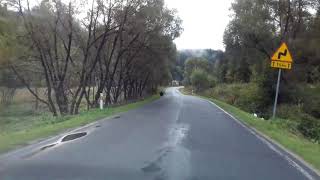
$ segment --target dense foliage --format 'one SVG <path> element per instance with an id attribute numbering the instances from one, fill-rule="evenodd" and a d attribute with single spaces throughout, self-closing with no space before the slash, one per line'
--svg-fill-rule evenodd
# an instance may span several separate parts
<path id="1" fill-rule="evenodd" d="M 195 70 L 198 72 L 200 67 L 203 71 L 208 72 L 208 76 L 213 76 L 218 84 L 215 88 L 208 89 L 204 85 L 206 95 L 213 96 L 229 103 L 237 106 L 251 113 L 256 113 L 265 118 L 270 118 L 275 94 L 276 81 L 278 70 L 270 67 L 270 57 L 283 41 L 287 43 L 294 59 L 293 69 L 282 74 L 279 100 L 278 117 L 292 119 L 297 125 L 297 129 L 305 136 L 315 140 L 319 141 L 320 125 L 320 82 L 319 78 L 320 74 L 320 0 L 234 0 L 231 9 L 233 13 L 232 18 L 225 31 L 224 38 L 224 43 L 226 48 L 225 52 L 213 61 L 207 60 L 207 67 L 202 67 L 202 62 L 190 59 L 196 68 L 192 69 L 185 68 L 185 83 L 188 85 L 193 83 L 188 80 L 191 76 L 190 72 Z M 190 66 L 191 62 L 186 62 L 185 67 Z M 197 90 L 202 89 L 197 86 Z"/>
<path id="2" fill-rule="evenodd" d="M 181 82 L 184 80 L 188 81 L 184 83 L 191 83 L 188 79 L 191 73 L 188 69 L 188 74 L 185 74 L 185 66 L 188 61 L 196 61 L 200 60 L 209 61 L 208 63 L 206 62 L 209 66 L 213 63 L 218 59 L 222 57 L 223 53 L 222 51 L 218 51 L 210 49 L 203 49 L 205 50 L 199 49 L 196 49 L 192 50 L 182 50 L 178 51 L 176 63 L 171 67 L 171 72 L 174 80 L 181 81 Z M 207 70 L 212 71 L 212 70 L 213 69 L 208 67 Z M 194 62 L 190 62 L 191 65 Z"/>
<path id="3" fill-rule="evenodd" d="M 89 108 L 97 106 L 100 99 L 104 99 L 106 105 L 136 99 L 151 93 L 156 90 L 159 85 L 166 84 L 171 80 L 170 68 L 175 58 L 176 49 L 173 40 L 181 34 L 181 21 L 177 16 L 175 11 L 167 8 L 162 0 L 127 0 L 123 1 L 115 0 L 72 1 L 68 4 L 64 4 L 61 0 L 54 1 L 44 0 L 32 7 L 25 0 L 12 0 L 2 2 L 0 18 L 0 47 L 0 73 L 11 73 L 20 83 L 29 90 L 36 99 L 47 106 L 54 115 L 77 114 L 81 105 L 85 102 Z M 14 22 L 11 30 L 4 29 L 8 27 L 1 22 L 3 22 L 8 23 Z M 46 92 L 42 95 L 38 93 L 37 88 L 45 88 Z M 1 81 L 0 87 L 12 86 Z M 8 5 L 11 10 L 7 10 Z"/>

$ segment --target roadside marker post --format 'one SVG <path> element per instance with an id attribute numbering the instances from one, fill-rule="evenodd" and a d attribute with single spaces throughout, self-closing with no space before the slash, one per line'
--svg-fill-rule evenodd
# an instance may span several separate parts
<path id="1" fill-rule="evenodd" d="M 276 113 L 278 100 L 280 85 L 282 70 L 282 69 L 291 70 L 293 61 L 291 54 L 288 47 L 286 43 L 282 43 L 282 44 L 279 49 L 275 52 L 271 59 L 271 67 L 279 69 L 277 83 L 276 92 L 273 110 L 273 118 L 275 118 L 276 117 Z"/>
<path id="2" fill-rule="evenodd" d="M 103 93 L 101 93 L 100 96 L 100 109 L 103 110 L 104 108 L 103 95 Z"/>

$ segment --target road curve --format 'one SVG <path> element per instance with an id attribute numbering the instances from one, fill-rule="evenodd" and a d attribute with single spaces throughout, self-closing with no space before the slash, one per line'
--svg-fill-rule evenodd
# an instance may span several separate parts
<path id="1" fill-rule="evenodd" d="M 141 108 L 122 114 L 118 117 L 101 121 L 76 131 L 85 132 L 88 134 L 78 139 L 62 143 L 60 136 L 0 157 L 0 180 L 6 180 L 145 180 L 272 180 L 316 180 L 320 178 L 311 170 L 272 143 L 257 135 L 236 121 L 216 106 L 205 100 L 196 97 L 186 96 L 178 92 L 177 88 L 168 88 L 165 96 L 160 99 Z"/>

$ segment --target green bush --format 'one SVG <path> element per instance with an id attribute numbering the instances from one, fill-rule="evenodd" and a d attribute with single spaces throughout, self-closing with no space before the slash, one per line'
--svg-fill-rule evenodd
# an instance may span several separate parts
<path id="1" fill-rule="evenodd" d="M 306 117 L 302 120 L 301 121 L 298 126 L 298 130 L 306 137 L 311 139 L 317 142 L 320 142 L 320 123 L 319 119 L 316 119 L 310 116 Z"/>
<path id="2" fill-rule="evenodd" d="M 305 116 L 301 115 L 304 114 L 301 106 L 297 105 L 285 104 L 279 104 L 277 107 L 277 117 L 284 119 L 288 119 L 296 121 L 300 121 Z M 270 110 L 270 114 L 272 110 L 272 108 L 271 107 Z"/>
<path id="3" fill-rule="evenodd" d="M 196 69 L 192 72 L 191 77 L 191 81 L 192 85 L 196 88 L 197 91 L 201 91 L 209 87 L 209 81 L 207 73 L 204 70 L 200 69 Z"/>
<path id="4" fill-rule="evenodd" d="M 279 117 L 283 119 L 285 119 L 293 125 L 295 125 L 289 128 L 295 132 L 299 132 L 300 133 L 306 137 L 313 140 L 318 141 L 320 140 L 320 121 L 312 116 L 304 112 L 302 107 L 298 105 L 282 104 L 280 104 L 277 109 L 277 117 Z"/>
<path id="5" fill-rule="evenodd" d="M 228 103 L 229 104 L 235 105 L 236 100 L 240 97 L 240 90 L 243 85 L 241 84 L 219 84 L 219 85 L 212 89 L 211 89 L 209 93 L 206 93 L 210 96 Z"/>
<path id="6" fill-rule="evenodd" d="M 284 103 L 297 104 L 302 106 L 302 110 L 306 113 L 316 118 L 320 118 L 320 85 L 300 84 L 291 84 L 289 85 L 288 85 L 283 88 L 282 97 L 282 101 L 284 101 Z"/>
<path id="7" fill-rule="evenodd" d="M 208 77 L 209 86 L 210 88 L 214 88 L 216 86 L 217 82 L 216 78 L 210 75 Z"/>
<path id="8" fill-rule="evenodd" d="M 303 97 L 303 110 L 307 113 L 311 115 L 316 118 L 320 118 L 320 86 L 310 86 L 303 91 L 304 92 L 306 92 Z"/>
<path id="9" fill-rule="evenodd" d="M 265 98 L 257 85 L 258 84 L 251 83 L 250 84 L 246 84 L 246 87 L 241 88 L 240 91 L 240 96 L 236 104 L 238 106 L 242 109 L 248 112 L 254 113 L 258 113 L 261 117 L 262 113 L 263 115 L 265 110 L 264 98 Z"/>
<path id="10" fill-rule="evenodd" d="M 270 97 L 265 96 L 263 91 L 261 89 L 256 83 L 248 83 L 246 84 L 222 84 L 218 85 L 214 88 L 209 91 L 206 92 L 206 96 L 210 96 L 228 103 L 229 104 L 234 105 L 248 112 L 253 113 L 257 113 L 261 116 L 266 117 L 266 114 L 268 106 L 269 101 L 268 98 Z"/>

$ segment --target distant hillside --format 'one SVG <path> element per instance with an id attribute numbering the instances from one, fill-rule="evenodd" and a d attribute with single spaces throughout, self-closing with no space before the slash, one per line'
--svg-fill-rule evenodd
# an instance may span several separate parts
<path id="1" fill-rule="evenodd" d="M 177 60 L 179 65 L 183 65 L 187 59 L 195 57 L 199 57 L 204 58 L 211 62 L 213 62 L 217 60 L 223 53 L 223 52 L 219 50 L 207 49 L 189 49 L 185 50 L 181 50 L 178 52 L 178 56 Z"/>
<path id="2" fill-rule="evenodd" d="M 177 60 L 175 66 L 171 69 L 173 79 L 176 80 L 181 81 L 183 80 L 184 70 L 184 65 L 187 60 L 194 57 L 203 58 L 207 60 L 212 63 L 213 63 L 219 59 L 220 59 L 223 54 L 223 52 L 219 50 L 207 49 L 188 49 L 184 50 L 179 50 L 178 53 Z"/>

